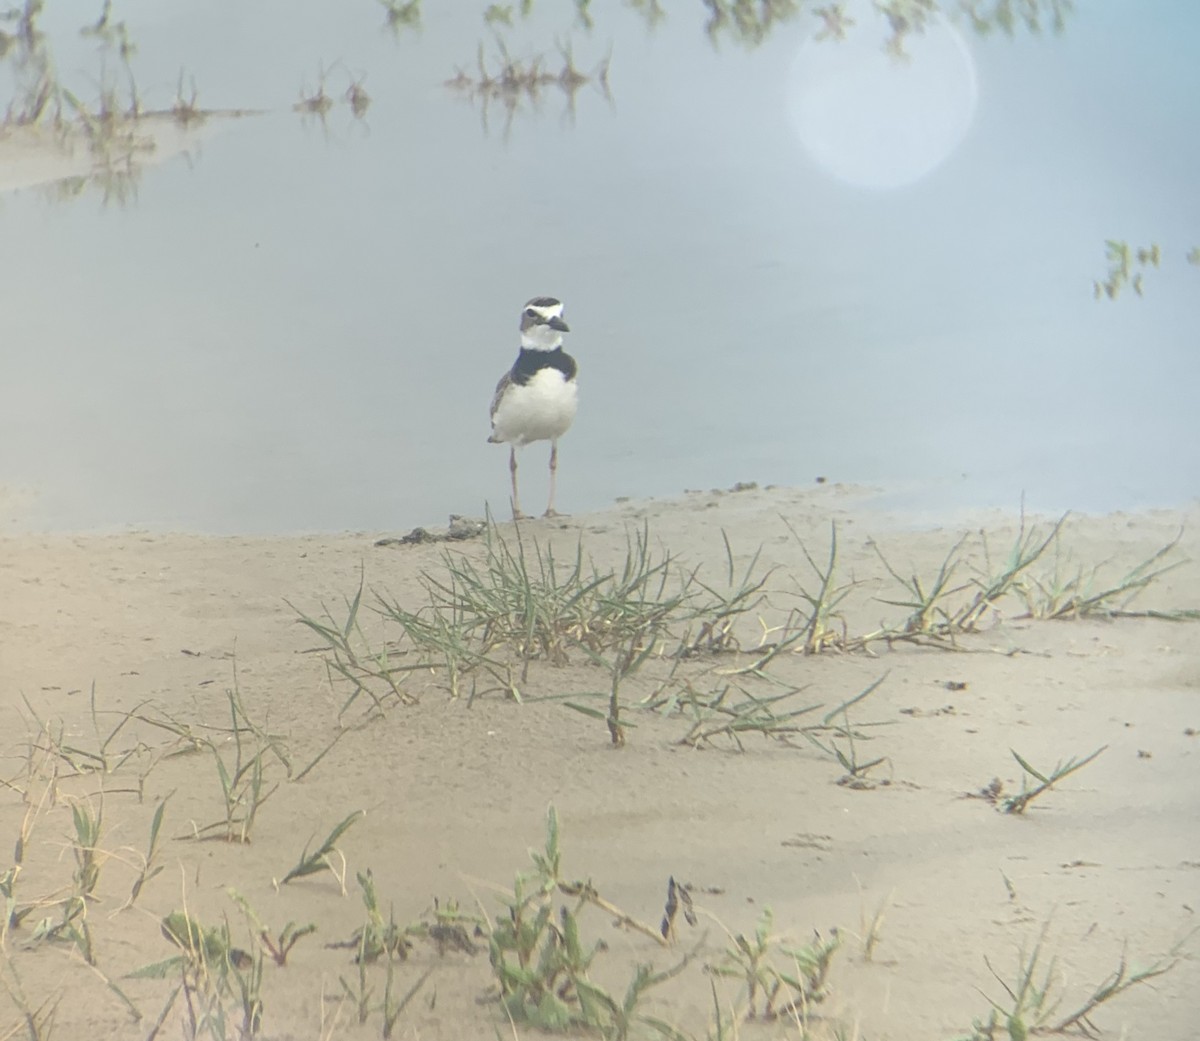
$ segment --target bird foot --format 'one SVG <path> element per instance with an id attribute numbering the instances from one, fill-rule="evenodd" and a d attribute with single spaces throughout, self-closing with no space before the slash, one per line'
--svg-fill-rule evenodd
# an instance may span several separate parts
<path id="1" fill-rule="evenodd" d="M 567 516 L 554 509 L 551 507 L 546 510 L 542 516 L 545 518 L 558 518 Z"/>

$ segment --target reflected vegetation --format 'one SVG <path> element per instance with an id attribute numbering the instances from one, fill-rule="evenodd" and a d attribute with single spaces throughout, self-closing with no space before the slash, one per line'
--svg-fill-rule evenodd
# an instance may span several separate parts
<path id="1" fill-rule="evenodd" d="M 1093 282 L 1093 294 L 1096 300 L 1106 296 L 1109 300 L 1115 300 L 1123 288 L 1128 285 L 1140 297 L 1144 292 L 1143 275 L 1150 268 L 1159 268 L 1161 259 L 1161 248 L 1156 242 L 1146 247 L 1132 248 L 1126 241 L 1106 240 L 1106 256 L 1109 266 L 1106 280 Z"/>
<path id="2" fill-rule="evenodd" d="M 80 35 L 97 43 L 95 70 L 89 75 L 96 95 L 87 99 L 65 86 L 57 72 L 50 44 L 38 24 L 47 0 L 24 0 L 23 4 L 0 11 L 0 66 L 10 71 L 13 88 L 0 125 L 0 147 L 27 158 L 34 149 L 57 152 L 62 172 L 40 178 L 41 189 L 53 200 L 72 199 L 95 187 L 104 204 L 134 201 L 141 171 L 151 157 L 168 151 L 163 130 L 174 129 L 173 150 L 188 152 L 186 133 L 213 115 L 249 115 L 246 110 L 218 112 L 201 109 L 196 81 L 181 71 L 175 101 L 166 109 L 146 109 L 131 64 L 138 51 L 125 21 L 114 14 L 113 0 L 103 0 L 98 17 L 79 28 Z M 511 2 L 478 4 L 479 22 L 490 34 L 490 43 L 478 42 L 475 59 L 464 62 L 444 84 L 454 95 L 478 106 L 484 132 L 491 132 L 498 109 L 505 137 L 519 114 L 544 115 L 543 98 L 551 92 L 563 99 L 559 117 L 573 123 L 579 90 L 590 85 L 610 103 L 609 69 L 611 53 L 590 67 L 577 65 L 570 34 L 581 31 L 586 38 L 603 31 L 602 20 L 622 13 L 615 6 L 594 10 L 591 0 L 538 8 L 535 0 Z M 818 41 L 836 43 L 871 22 L 884 25 L 884 48 L 897 59 L 906 59 L 905 40 L 924 31 L 933 19 L 945 17 L 982 35 L 1063 30 L 1074 0 L 842 0 L 820 4 L 809 0 L 699 0 L 671 17 L 694 18 L 715 49 L 727 41 L 746 48 L 761 46 L 777 28 L 802 22 Z M 314 84 L 303 82 L 292 111 L 321 122 L 338 101 L 347 105 L 355 118 L 362 120 L 372 102 L 361 75 L 351 76 L 344 92 L 327 89 L 327 70 L 321 69 Z M 552 45 L 535 49 L 532 57 L 514 58 L 504 34 L 524 29 L 536 10 L 566 13 Z M 375 0 L 384 12 L 383 30 L 396 36 L 422 30 L 422 0 Z M 650 32 L 668 16 L 661 0 L 624 0 L 623 11 L 636 13 Z"/>
<path id="3" fill-rule="evenodd" d="M 0 126 L 0 158 L 8 165 L 37 165 L 43 175 L 31 174 L 29 182 L 53 202 L 77 199 L 90 188 L 98 192 L 102 204 L 123 206 L 136 200 L 139 180 L 146 162 L 165 151 L 188 152 L 185 132 L 215 113 L 200 109 L 195 81 L 181 71 L 175 100 L 169 109 L 146 109 L 130 64 L 138 51 L 123 20 L 114 20 L 111 0 L 105 0 L 98 18 L 79 29 L 79 35 L 97 42 L 97 68 L 94 100 L 86 100 L 65 85 L 57 73 L 50 42 L 37 23 L 45 8 L 45 0 L 26 0 L 23 6 L 0 12 L 0 60 L 12 75 L 13 91 Z M 229 110 L 219 114 L 231 116 L 245 114 Z"/>
<path id="4" fill-rule="evenodd" d="M 609 76 L 610 54 L 589 72 L 582 72 L 575 63 L 570 43 L 558 45 L 559 58 L 554 67 L 543 53 L 524 61 L 512 57 L 502 39 L 496 39 L 496 57 L 489 62 L 483 43 L 479 45 L 475 67 L 470 71 L 460 68 L 452 78 L 446 81 L 446 86 L 468 100 L 479 103 L 481 120 L 485 133 L 491 129 L 490 112 L 492 106 L 499 106 L 504 113 L 503 132 L 506 139 L 523 104 L 536 113 L 546 90 L 555 89 L 566 99 L 562 115 L 570 122 L 574 122 L 577 96 L 582 87 L 591 84 L 610 102 Z"/>
<path id="5" fill-rule="evenodd" d="M 1163 257 L 1162 249 L 1157 242 L 1144 247 L 1132 247 L 1127 241 L 1110 239 L 1105 242 L 1106 257 L 1108 268 L 1105 279 L 1093 281 L 1093 295 L 1096 300 L 1106 299 L 1115 301 L 1125 287 L 1132 289 L 1137 296 L 1142 297 L 1145 291 L 1144 277 L 1150 270 L 1159 268 Z M 1184 258 L 1190 265 L 1200 265 L 1200 247 L 1192 247 Z"/>
<path id="6" fill-rule="evenodd" d="M 842 1 L 818 5 L 802 0 L 702 0 L 708 13 L 704 31 L 715 47 L 725 38 L 749 48 L 762 44 L 775 29 L 806 16 L 816 21 L 815 37 L 819 40 L 841 41 L 854 26 L 870 19 L 885 21 L 888 28 L 884 49 L 898 58 L 906 57 L 905 40 L 912 35 L 922 33 L 933 18 L 948 17 L 984 36 L 998 32 L 1012 36 L 1022 29 L 1040 34 L 1048 24 L 1054 32 L 1061 32 L 1073 10 L 1073 0 L 959 0 L 945 5 L 934 0 L 874 0 L 871 4 Z"/>
<path id="7" fill-rule="evenodd" d="M 397 37 L 404 29 L 419 29 L 421 20 L 421 0 L 377 0 L 383 6 L 385 13 L 384 29 Z"/>
<path id="8" fill-rule="evenodd" d="M 958 0 L 957 9 L 967 16 L 971 28 L 982 37 L 998 32 L 1011 37 L 1022 29 L 1034 34 L 1040 34 L 1048 24 L 1052 32 L 1060 33 L 1065 29 L 1067 18 L 1074 13 L 1074 0 Z"/>
<path id="9" fill-rule="evenodd" d="M 322 68 L 318 71 L 316 86 L 310 89 L 307 82 L 302 82 L 299 100 L 292 106 L 292 110 L 304 116 L 314 118 L 324 126 L 325 118 L 336 102 L 326 89 L 328 76 L 334 70 Z M 350 82 L 340 98 L 349 108 L 353 117 L 359 120 L 364 120 L 372 100 L 364 86 L 365 74 L 358 75 L 348 74 Z"/>

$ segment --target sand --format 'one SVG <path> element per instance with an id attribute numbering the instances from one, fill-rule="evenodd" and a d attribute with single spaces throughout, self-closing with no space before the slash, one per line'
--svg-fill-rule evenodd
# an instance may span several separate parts
<path id="1" fill-rule="evenodd" d="M 33 1010 L 57 1003 L 52 1037 L 148 1038 L 178 978 L 130 979 L 127 973 L 177 953 L 159 929 L 163 915 L 185 908 L 207 926 L 227 919 L 236 945 L 255 949 L 245 916 L 227 892 L 236 888 L 276 934 L 290 921 L 316 924 L 280 968 L 268 959 L 263 973 L 263 1038 L 379 1038 L 385 968 L 367 968 L 372 1008 L 361 1026 L 338 981 L 358 986 L 352 951 L 328 945 L 348 940 L 364 919 L 356 873 L 371 870 L 383 910 L 402 924 L 427 918 L 435 900 L 495 916 L 500 895 L 544 841 L 547 806 L 557 808 L 566 877 L 590 880 L 602 896 L 635 918 L 657 926 L 670 876 L 689 886 L 699 924 L 680 923 L 671 949 L 589 907 L 579 917 L 587 940 L 605 940 L 592 975 L 620 995 L 638 962 L 664 968 L 692 955 L 684 971 L 645 998 L 644 1010 L 699 1038 L 714 1029 L 712 983 L 723 1008 L 746 1011 L 738 980 L 713 975 L 734 932 L 751 933 L 766 907 L 785 943 L 841 935 L 824 1001 L 810 1010 L 810 1037 L 959 1038 L 1005 994 L 987 964 L 1009 983 L 1042 934 L 1067 1016 L 1128 956 L 1131 968 L 1150 964 L 1193 935 L 1200 901 L 1200 625 L 1151 617 L 1031 620 L 1013 598 L 954 648 L 876 643 L 870 653 L 780 654 L 765 680 L 729 676 L 750 661 L 759 625 L 751 616 L 740 633 L 745 654 L 690 658 L 675 675 L 705 693 L 731 682 L 760 697 L 800 687 L 794 705 L 821 705 L 813 719 L 883 677 L 878 689 L 850 711 L 859 759 L 884 759 L 856 786 L 836 759 L 801 737 L 789 742 L 754 734 L 696 749 L 681 743 L 690 720 L 637 707 L 668 678 L 673 662 L 654 659 L 624 684 L 628 742 L 613 749 L 604 722 L 563 707 L 609 687 L 608 673 L 577 652 L 568 664 L 535 663 L 517 701 L 483 682 L 452 699 L 442 673 L 414 672 L 403 683 L 416 700 L 369 714 L 362 696 L 338 717 L 350 689 L 330 678 L 318 639 L 296 613 L 343 612 L 360 581 L 416 609 L 422 571 L 440 572 L 443 554 L 482 555 L 481 542 L 376 547 L 380 533 L 268 538 L 131 533 L 0 538 L 0 835 L 6 870 L 24 819 L 29 831 L 16 884 L 17 905 L 40 904 L 5 939 L 0 1037 L 27 1036 L 14 992 Z M 724 581 L 723 530 L 742 569 L 760 548 L 770 596 L 753 614 L 777 626 L 814 578 L 796 536 L 822 561 L 836 521 L 843 579 L 857 582 L 842 606 L 849 633 L 864 633 L 905 615 L 871 539 L 900 573 L 930 578 L 961 534 L 968 560 L 982 566 L 979 527 L 1002 556 L 1018 530 L 1014 514 L 967 516 L 939 529 L 873 508 L 868 491 L 830 486 L 687 495 L 678 501 L 624 503 L 603 514 L 529 523 L 523 533 L 570 556 L 578 538 L 600 564 L 620 559 L 638 526 L 710 584 Z M 419 939 L 394 974 L 399 994 L 430 972 L 391 1035 L 426 1041 L 514 1036 L 495 996 L 485 941 L 474 937 L 474 954 Z M 1184 531 L 1173 559 L 1186 561 L 1159 579 L 1131 606 L 1168 611 L 1199 607 L 1200 506 L 1182 510 L 1068 519 L 1062 551 L 1116 579 Z M 195 837 L 224 816 L 216 762 L 145 719 L 185 724 L 233 760 L 227 692 L 236 685 L 247 711 L 286 748 L 294 777 L 268 755 L 266 785 L 279 785 L 258 811 L 248 844 Z M 1194 1038 L 1199 965 L 1189 956 L 1162 977 L 1119 996 L 1091 1016 L 1105 1037 Z M 86 913 L 96 968 L 67 939 L 37 939 L 38 920 L 57 921 L 74 872 L 72 805 L 103 806 L 99 879 Z M 1022 786 L 1013 748 L 1039 769 L 1106 747 L 1098 759 L 1014 816 L 977 796 L 997 777 L 1007 794 Z M 339 840 L 347 891 L 329 870 L 279 886 L 306 846 L 356 810 L 366 812 Z M 157 872 L 128 907 L 155 808 L 167 799 Z M 802 1037 L 794 1020 L 738 1024 L 739 1038 Z M 182 1001 L 175 1003 L 157 1037 L 187 1037 Z M 363 628 L 373 642 L 395 634 L 364 609 Z M 302 780 L 294 776 L 341 732 L 341 738 Z"/>

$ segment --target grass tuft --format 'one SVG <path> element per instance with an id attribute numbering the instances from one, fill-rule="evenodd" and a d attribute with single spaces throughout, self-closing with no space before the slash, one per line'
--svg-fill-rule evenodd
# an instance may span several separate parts
<path id="1" fill-rule="evenodd" d="M 1042 773 L 1030 765 L 1027 760 L 1013 749 L 1011 754 L 1023 770 L 1021 792 L 1003 799 L 1000 804 L 1004 812 L 1012 814 L 1023 814 L 1031 803 L 1053 787 L 1057 782 L 1087 766 L 1106 750 L 1107 744 L 1081 759 L 1071 758 L 1064 762 L 1060 761 L 1053 770 L 1047 773 Z M 1027 778 L 1032 778 L 1039 783 L 1030 788 Z"/>

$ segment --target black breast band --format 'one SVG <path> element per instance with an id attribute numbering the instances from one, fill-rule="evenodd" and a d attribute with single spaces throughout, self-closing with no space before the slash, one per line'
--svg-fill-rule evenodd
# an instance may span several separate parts
<path id="1" fill-rule="evenodd" d="M 576 361 L 559 347 L 551 351 L 521 348 L 519 355 L 510 372 L 512 382 L 519 385 L 525 385 L 540 371 L 547 368 L 555 369 L 561 373 L 566 381 L 574 380 L 577 370 Z"/>

